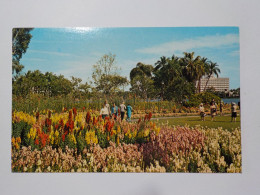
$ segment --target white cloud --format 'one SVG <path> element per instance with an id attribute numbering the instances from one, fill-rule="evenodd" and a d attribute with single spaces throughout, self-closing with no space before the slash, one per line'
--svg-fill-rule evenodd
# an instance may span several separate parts
<path id="1" fill-rule="evenodd" d="M 226 35 L 222 35 L 208 36 L 198 37 L 193 39 L 189 39 L 174 41 L 169 42 L 147 48 L 137 49 L 136 52 L 143 53 L 152 54 L 167 55 L 171 55 L 172 53 L 179 52 L 184 52 L 191 49 L 202 48 L 216 48 L 224 46 L 231 45 L 238 43 L 239 43 L 239 38 L 238 34 L 228 34 Z"/>
<path id="2" fill-rule="evenodd" d="M 27 60 L 32 61 L 46 61 L 46 59 L 36 58 L 27 58 Z"/>
<path id="3" fill-rule="evenodd" d="M 46 54 L 50 55 L 63 56 L 77 56 L 75 55 L 70 53 L 58 52 L 50 51 L 36 50 L 30 50 L 29 52 L 35 53 Z"/>
<path id="4" fill-rule="evenodd" d="M 92 79 L 91 77 L 92 75 L 92 67 L 96 60 L 97 59 L 87 58 L 89 59 L 84 59 L 76 61 L 65 61 L 61 70 L 55 73 L 63 75 L 67 78 L 71 78 L 71 76 L 77 77 L 82 79 L 83 82 L 85 82 Z"/>
<path id="5" fill-rule="evenodd" d="M 99 29 L 98 28 L 90 27 L 68 27 L 70 28 L 65 28 L 66 31 L 76 33 L 83 33 L 84 34 L 88 32 L 98 31 Z"/>

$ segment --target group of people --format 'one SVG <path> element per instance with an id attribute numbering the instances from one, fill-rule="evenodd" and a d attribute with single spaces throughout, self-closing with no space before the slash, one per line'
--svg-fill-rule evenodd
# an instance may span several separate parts
<path id="1" fill-rule="evenodd" d="M 120 114 L 121 118 L 121 120 L 122 122 L 125 116 L 125 112 L 127 117 L 126 120 L 130 122 L 131 121 L 131 117 L 133 109 L 129 103 L 126 107 L 124 100 L 118 108 L 114 102 L 113 105 L 111 109 L 110 110 L 110 106 L 107 101 L 105 101 L 103 106 L 100 111 L 100 114 L 104 120 L 105 117 L 110 117 L 116 119 Z"/>
<path id="2" fill-rule="evenodd" d="M 213 99 L 210 104 L 210 109 L 211 121 L 214 121 L 214 119 L 217 114 L 217 105 L 214 99 Z M 231 122 L 236 122 L 237 112 L 237 108 L 236 103 L 232 102 L 231 105 Z M 199 108 L 200 112 L 201 120 L 204 121 L 205 121 L 205 117 L 206 115 L 205 110 L 203 104 L 204 103 L 201 103 Z M 220 115 L 222 115 L 223 109 L 223 103 L 221 102 L 219 107 Z"/>

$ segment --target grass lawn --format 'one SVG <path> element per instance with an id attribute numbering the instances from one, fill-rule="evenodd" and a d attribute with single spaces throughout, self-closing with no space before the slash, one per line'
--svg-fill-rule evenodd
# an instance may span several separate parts
<path id="1" fill-rule="evenodd" d="M 219 116 L 215 117 L 215 121 L 211 121 L 211 117 L 209 116 L 205 117 L 205 121 L 201 121 L 201 119 L 198 115 L 198 117 L 180 117 L 163 119 L 159 119 L 156 123 L 162 124 L 162 123 L 166 124 L 168 120 L 168 125 L 178 125 L 183 126 L 187 124 L 188 125 L 192 127 L 196 126 L 197 125 L 206 126 L 210 128 L 216 128 L 221 127 L 230 131 L 235 128 L 240 127 L 240 116 L 237 117 L 236 122 L 231 122 L 231 117 L 229 116 Z"/>

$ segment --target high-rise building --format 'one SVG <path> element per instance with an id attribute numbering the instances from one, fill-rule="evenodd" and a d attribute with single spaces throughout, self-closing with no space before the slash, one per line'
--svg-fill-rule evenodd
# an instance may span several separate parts
<path id="1" fill-rule="evenodd" d="M 200 82 L 200 90 L 201 92 L 204 91 L 205 87 L 206 86 L 206 89 L 213 88 L 214 88 L 214 90 L 218 92 L 222 92 L 229 91 L 229 78 L 217 78 L 213 76 L 212 75 L 209 79 L 206 77 L 201 79 Z M 198 81 L 197 84 L 198 86 Z M 206 85 L 207 84 L 207 87 Z"/>

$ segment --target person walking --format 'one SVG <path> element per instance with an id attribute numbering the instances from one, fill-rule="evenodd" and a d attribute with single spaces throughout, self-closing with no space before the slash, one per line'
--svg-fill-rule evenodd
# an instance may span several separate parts
<path id="1" fill-rule="evenodd" d="M 104 103 L 108 110 L 108 113 L 109 117 L 111 112 L 110 111 L 110 105 L 109 105 L 107 100 L 105 100 L 105 103 Z"/>
<path id="2" fill-rule="evenodd" d="M 121 120 L 122 121 L 123 121 L 126 109 L 126 107 L 124 103 L 124 100 L 120 106 Z"/>
<path id="3" fill-rule="evenodd" d="M 217 113 L 217 109 L 216 105 L 212 100 L 210 108 L 211 113 L 211 117 L 212 117 L 211 121 L 214 121 L 214 117 L 215 117 Z"/>
<path id="4" fill-rule="evenodd" d="M 224 115 L 223 114 L 223 104 L 224 103 L 220 102 L 220 116 Z"/>
<path id="5" fill-rule="evenodd" d="M 199 108 L 201 119 L 201 121 L 205 121 L 205 115 L 206 117 L 205 110 L 203 104 L 204 103 L 201 103 Z"/>
<path id="6" fill-rule="evenodd" d="M 131 121 L 131 117 L 132 111 L 133 110 L 130 104 L 128 104 L 127 108 L 126 106 L 127 114 L 127 119 L 126 119 L 129 123 Z"/>
<path id="7" fill-rule="evenodd" d="M 109 114 L 108 107 L 106 106 L 106 102 L 103 107 L 102 109 L 101 107 L 100 114 L 102 117 L 102 119 L 106 119 L 104 118 L 110 115 Z"/>
<path id="8" fill-rule="evenodd" d="M 118 108 L 115 104 L 114 102 L 112 109 L 111 108 L 111 113 L 112 117 L 116 120 L 118 115 Z"/>
<path id="9" fill-rule="evenodd" d="M 231 105 L 231 122 L 234 122 L 232 121 L 236 122 L 237 112 L 237 108 L 236 104 L 232 102 Z"/>

